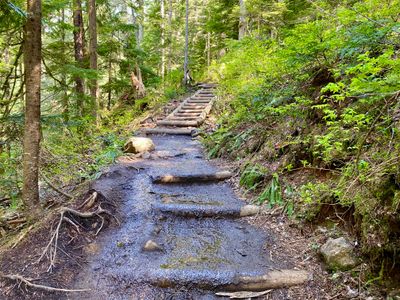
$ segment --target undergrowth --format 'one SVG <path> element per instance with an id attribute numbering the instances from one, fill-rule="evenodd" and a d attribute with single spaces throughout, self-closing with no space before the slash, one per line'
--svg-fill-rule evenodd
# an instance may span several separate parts
<path id="1" fill-rule="evenodd" d="M 320 11 L 315 18 L 281 30 L 278 39 L 259 39 L 248 37 L 240 41 L 231 41 L 228 53 L 208 70 L 211 79 L 219 83 L 219 96 L 226 104 L 219 113 L 219 125 L 213 134 L 205 138 L 210 157 L 228 157 L 241 162 L 241 185 L 257 194 L 256 201 L 273 207 L 280 206 L 288 213 L 306 221 L 318 222 L 332 217 L 339 223 L 349 223 L 361 245 L 361 250 L 372 267 L 372 271 L 381 272 L 380 281 L 399 270 L 400 212 L 400 146 L 399 122 L 400 116 L 399 98 L 400 92 L 400 27 L 398 21 L 399 1 L 358 1 L 354 4 L 338 5 L 328 12 Z"/>

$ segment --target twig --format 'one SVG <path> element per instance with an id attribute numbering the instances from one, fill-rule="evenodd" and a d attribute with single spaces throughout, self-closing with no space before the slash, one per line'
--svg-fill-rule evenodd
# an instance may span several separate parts
<path id="1" fill-rule="evenodd" d="M 73 196 L 63 191 L 52 183 L 42 172 L 41 175 L 41 176 L 43 179 L 52 189 L 70 199 L 74 198 L 73 197 Z"/>
<path id="2" fill-rule="evenodd" d="M 34 225 L 31 225 L 26 231 L 21 234 L 17 240 L 11 247 L 13 249 L 15 248 L 22 239 L 24 239 L 25 236 L 33 229 Z"/>
<path id="3" fill-rule="evenodd" d="M 0 278 L 13 280 L 14 281 L 21 282 L 25 284 L 27 286 L 47 291 L 58 292 L 67 292 L 65 293 L 74 292 L 82 292 L 91 291 L 88 289 L 67 289 L 57 288 L 49 286 L 38 284 L 32 283 L 31 279 L 28 279 L 20 275 L 12 274 L 6 274 L 0 273 Z"/>

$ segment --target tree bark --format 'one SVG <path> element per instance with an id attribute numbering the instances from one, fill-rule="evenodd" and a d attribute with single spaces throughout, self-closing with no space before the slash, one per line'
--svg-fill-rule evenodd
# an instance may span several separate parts
<path id="1" fill-rule="evenodd" d="M 185 41 L 184 60 L 184 75 L 183 82 L 185 86 L 189 85 L 190 83 L 189 64 L 189 38 L 189 0 L 186 0 L 186 6 L 185 25 Z"/>
<path id="2" fill-rule="evenodd" d="M 134 97 L 137 99 L 142 98 L 146 95 L 146 91 L 145 87 L 143 83 L 141 71 L 140 66 L 140 59 L 141 58 L 137 57 L 134 69 L 131 72 L 131 82 L 134 93 Z M 143 14 L 143 0 L 138 0 L 138 8 L 136 12 L 132 6 L 133 25 L 136 25 L 136 46 L 139 51 L 141 48 L 141 44 L 143 37 L 143 27 L 141 18 Z M 138 17 L 139 15 L 140 13 L 140 17 Z"/>
<path id="3" fill-rule="evenodd" d="M 42 7 L 41 0 L 27 0 L 27 16 L 25 28 L 24 49 L 24 59 L 26 82 L 25 113 L 24 144 L 23 142 L 23 200 L 26 207 L 35 215 L 39 208 L 39 164 L 40 142 L 40 112 L 41 90 L 41 48 L 42 44 L 41 39 L 41 27 Z"/>
<path id="4" fill-rule="evenodd" d="M 164 81 L 165 71 L 166 60 L 165 55 L 165 22 L 165 11 L 164 0 L 160 0 L 160 7 L 161 21 L 160 25 L 161 29 L 161 76 Z"/>
<path id="5" fill-rule="evenodd" d="M 67 90 L 67 78 L 65 73 L 62 73 L 61 77 L 62 91 L 63 89 L 62 100 L 62 105 L 63 109 L 62 113 L 64 121 L 67 122 L 69 121 L 69 106 Z M 63 7 L 61 10 L 61 19 L 62 25 L 61 32 L 61 36 L 63 48 L 63 56 L 62 60 L 65 65 L 65 60 L 66 54 L 64 50 L 68 48 L 65 42 L 66 40 L 66 36 L 64 27 L 65 21 L 65 10 Z"/>
<path id="6" fill-rule="evenodd" d="M 81 68 L 83 67 L 84 59 L 84 32 L 82 12 L 82 7 L 81 0 L 73 0 L 73 14 L 74 36 L 74 53 L 76 65 Z M 83 109 L 84 85 L 84 81 L 82 77 L 77 74 L 74 79 L 75 81 L 75 86 L 77 101 L 77 108 L 78 116 L 83 116 Z"/>
<path id="7" fill-rule="evenodd" d="M 89 49 L 90 69 L 96 71 L 98 67 L 97 62 L 97 31 L 96 8 L 96 0 L 88 0 L 89 8 L 88 6 L 89 22 L 89 38 L 90 36 L 89 45 Z M 98 84 L 97 79 L 92 79 L 90 82 L 91 107 L 92 115 L 95 119 L 97 125 L 99 121 L 98 118 L 98 111 L 99 107 L 98 98 Z"/>
<path id="8" fill-rule="evenodd" d="M 173 9 L 173 5 L 172 0 L 169 0 L 168 5 L 168 29 L 169 41 L 168 54 L 167 71 L 169 72 L 171 71 L 172 57 L 172 42 L 173 38 L 172 33 L 173 35 L 172 26 Z"/>
<path id="9" fill-rule="evenodd" d="M 247 15 L 246 4 L 245 0 L 239 0 L 240 9 L 239 26 L 239 40 L 240 40 L 244 37 L 245 37 L 247 30 L 247 21 L 246 19 Z"/>

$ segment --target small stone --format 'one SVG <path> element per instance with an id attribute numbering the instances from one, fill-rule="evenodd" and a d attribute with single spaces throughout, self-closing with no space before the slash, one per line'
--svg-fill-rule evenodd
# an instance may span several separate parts
<path id="1" fill-rule="evenodd" d="M 353 252 L 353 247 L 345 238 L 341 237 L 341 238 L 334 239 L 330 238 L 321 248 L 320 251 L 326 262 L 331 269 L 347 270 L 352 268 L 356 266 L 357 262 Z"/>
<path id="2" fill-rule="evenodd" d="M 145 251 L 161 251 L 162 249 L 157 243 L 151 240 L 148 240 L 144 246 L 143 249 Z"/>
<path id="3" fill-rule="evenodd" d="M 124 152 L 127 153 L 134 153 L 134 154 L 152 151 L 156 148 L 152 140 L 148 138 L 142 137 L 131 137 L 125 144 L 124 148 Z"/>
<path id="4" fill-rule="evenodd" d="M 140 156 L 144 159 L 149 159 L 151 157 L 150 153 L 146 151 L 147 152 L 145 152 Z"/>

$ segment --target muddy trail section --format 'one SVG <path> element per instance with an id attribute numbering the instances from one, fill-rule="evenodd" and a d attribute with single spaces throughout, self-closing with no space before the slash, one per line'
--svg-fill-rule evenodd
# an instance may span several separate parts
<path id="1" fill-rule="evenodd" d="M 90 187 L 105 199 L 117 204 L 114 211 L 119 220 L 119 225 L 108 226 L 97 236 L 74 248 L 79 250 L 69 252 L 68 245 L 59 251 L 60 275 L 53 277 L 50 273 L 48 283 L 73 289 L 86 290 L 76 293 L 57 293 L 41 292 L 33 295 L 17 293 L 20 299 L 24 299 L 24 295 L 31 299 L 203 299 L 228 299 L 223 292 L 233 293 L 248 291 L 246 297 L 266 294 L 269 298 L 274 295 L 274 290 L 279 289 L 278 299 L 285 299 L 286 287 L 308 285 L 310 274 L 297 268 L 288 260 L 272 260 L 271 249 L 275 243 L 275 236 L 264 228 L 260 228 L 250 221 L 259 213 L 259 208 L 248 204 L 236 195 L 229 180 L 232 175 L 229 169 L 220 167 L 205 158 L 201 143 L 191 136 L 195 128 L 203 122 L 213 103 L 200 99 L 195 105 L 204 102 L 203 110 L 197 111 L 195 116 L 182 116 L 190 120 L 176 120 L 176 113 L 181 114 L 178 110 L 189 103 L 185 101 L 163 121 L 156 128 L 141 130 L 137 135 L 145 135 L 153 141 L 155 150 L 136 156 L 134 160 L 122 160 L 104 173 Z M 11 255 L 7 266 L 26 264 L 19 261 L 18 256 L 37 257 L 43 248 L 22 252 L 15 256 Z M 39 268 L 36 274 L 45 274 L 44 268 Z M 48 236 L 41 237 L 46 241 Z M 38 240 L 37 245 L 44 243 Z"/>
<path id="2" fill-rule="evenodd" d="M 271 288 L 303 283 L 308 277 L 307 273 L 295 270 L 287 270 L 291 267 L 271 261 L 267 245 L 273 244 L 273 237 L 245 221 L 246 216 L 258 214 L 258 208 L 238 199 L 231 187 L 225 180 L 231 177 L 229 170 L 220 169 L 205 159 L 201 144 L 190 136 L 172 132 L 161 135 L 157 128 L 147 132 L 155 145 L 155 151 L 128 165 L 131 174 L 125 183 L 119 187 L 123 192 L 122 214 L 124 218 L 120 226 L 111 230 L 97 242 L 98 252 L 92 256 L 86 269 L 81 273 L 75 283 L 75 288 L 91 290 L 72 299 L 157 299 L 212 299 L 221 297 L 215 295 L 215 291 L 262 291 Z M 112 193 L 116 188 L 113 183 L 121 165 L 107 177 L 97 182 L 94 188 L 105 195 Z M 177 120 L 173 113 L 165 119 L 157 125 L 181 125 L 188 121 Z M 176 111 L 185 105 L 185 101 Z"/>
<path id="3" fill-rule="evenodd" d="M 192 299 L 207 295 L 210 300 L 215 293 L 201 289 L 214 290 L 236 283 L 239 277 L 246 276 L 252 277 L 265 275 L 269 271 L 282 267 L 271 262 L 265 245 L 270 243 L 270 236 L 235 217 L 240 215 L 240 210 L 245 204 L 236 197 L 228 184 L 222 181 L 217 182 L 160 184 L 152 183 L 158 176 L 173 175 L 213 174 L 219 170 L 203 159 L 200 143 L 185 136 L 152 136 L 157 149 L 152 156 L 158 158 L 139 161 L 131 165 L 132 171 L 131 178 L 121 187 L 125 192 L 122 213 L 125 217 L 120 226 L 113 229 L 97 241 L 98 252 L 91 257 L 88 267 L 81 273 L 74 287 L 92 290 L 71 299 L 159 299 L 163 295 L 173 295 L 174 299 L 187 299 L 189 291 Z M 95 188 L 105 194 L 113 192 L 102 188 L 111 186 L 103 181 L 109 181 L 118 174 L 118 168 L 115 174 L 97 182 Z"/>

